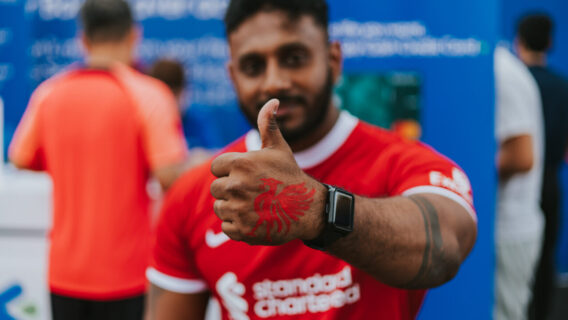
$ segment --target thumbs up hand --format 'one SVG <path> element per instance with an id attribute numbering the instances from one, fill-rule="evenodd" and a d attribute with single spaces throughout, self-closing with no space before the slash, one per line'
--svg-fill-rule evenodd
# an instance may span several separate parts
<path id="1" fill-rule="evenodd" d="M 327 190 L 323 185 L 303 172 L 296 163 L 291 150 L 281 133 L 276 122 L 276 114 L 279 104 L 278 99 L 272 99 L 263 106 L 258 115 L 258 128 L 262 143 L 262 150 L 240 153 L 226 153 L 216 157 L 211 166 L 211 171 L 217 178 L 210 186 L 211 193 L 216 200 L 214 204 L 214 211 L 222 221 L 222 230 L 233 240 L 244 241 L 250 244 L 279 245 L 295 239 L 309 240 L 316 237 L 323 229 L 323 212 L 325 205 Z"/>

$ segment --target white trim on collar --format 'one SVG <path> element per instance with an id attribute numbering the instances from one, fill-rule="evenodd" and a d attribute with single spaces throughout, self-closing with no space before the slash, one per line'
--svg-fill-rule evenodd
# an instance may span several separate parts
<path id="1" fill-rule="evenodd" d="M 295 160 L 300 168 L 307 169 L 315 166 L 321 163 L 327 159 L 342 146 L 358 123 L 358 119 L 345 111 L 341 111 L 337 121 L 332 129 L 326 136 L 313 146 L 301 152 L 294 153 Z M 246 134 L 245 141 L 247 151 L 253 151 L 261 149 L 261 141 L 258 131 L 253 129 Z"/>

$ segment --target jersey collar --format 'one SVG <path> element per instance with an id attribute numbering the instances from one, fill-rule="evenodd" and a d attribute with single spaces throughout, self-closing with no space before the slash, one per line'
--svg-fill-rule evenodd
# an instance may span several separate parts
<path id="1" fill-rule="evenodd" d="M 327 159 L 340 148 L 350 135 L 358 123 L 358 119 L 345 111 L 341 111 L 337 121 L 334 126 L 326 136 L 313 146 L 301 152 L 294 153 L 295 160 L 301 169 L 307 169 L 315 166 L 321 163 Z M 253 129 L 246 134 L 245 141 L 247 151 L 255 151 L 261 149 L 261 141 L 258 131 Z"/>

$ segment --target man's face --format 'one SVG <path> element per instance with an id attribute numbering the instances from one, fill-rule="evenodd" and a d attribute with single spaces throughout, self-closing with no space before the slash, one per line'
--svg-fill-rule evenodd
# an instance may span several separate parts
<path id="1" fill-rule="evenodd" d="M 305 15 L 291 21 L 286 14 L 280 11 L 261 11 L 244 22 L 233 32 L 229 35 L 229 45 L 231 53 L 231 59 L 228 66 L 239 100 L 241 109 L 255 128 L 259 110 L 270 98 L 277 98 L 281 101 L 276 118 L 284 138 L 289 142 L 297 141 L 318 128 L 331 106 L 330 102 L 332 87 L 340 68 L 340 53 L 338 44 L 328 44 L 326 35 L 323 29 L 315 23 L 312 17 Z"/>

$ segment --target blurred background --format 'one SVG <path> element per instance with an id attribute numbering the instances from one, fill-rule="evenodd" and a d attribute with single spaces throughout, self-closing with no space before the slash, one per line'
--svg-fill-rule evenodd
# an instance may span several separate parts
<path id="1" fill-rule="evenodd" d="M 568 2 L 564 0 L 388 1 L 330 0 L 330 36 L 341 42 L 344 56 L 344 76 L 336 88 L 335 98 L 338 105 L 365 120 L 426 142 L 453 159 L 463 168 L 471 179 L 479 222 L 478 240 L 472 253 L 454 280 L 428 294 L 419 319 L 491 319 L 494 297 L 494 230 L 496 187 L 494 123 L 495 92 L 493 72 L 493 50 L 498 42 L 512 48 L 517 19 L 529 10 L 546 11 L 555 20 L 556 26 L 549 65 L 568 77 Z M 228 54 L 222 19 L 228 0 L 130 0 L 132 7 L 143 30 L 143 36 L 138 52 L 139 68 L 146 69 L 158 58 L 174 59 L 184 64 L 187 87 L 181 101 L 183 127 L 189 146 L 217 150 L 246 132 L 250 128 L 238 108 L 235 94 L 225 68 Z M 6 161 L 6 150 L 33 90 L 41 82 L 82 57 L 77 35 L 76 15 L 82 0 L 0 0 L 0 125 L 2 160 Z M 50 181 L 45 175 L 18 172 L 6 164 L 0 168 L 0 319 L 47 319 L 49 314 L 45 281 L 46 236 L 50 221 Z M 557 253 L 558 286 L 568 286 L 568 206 L 563 205 L 563 220 Z M 568 314 L 557 305 L 554 319 L 568 319 Z M 568 182 L 568 170 L 563 167 L 562 183 Z"/>

